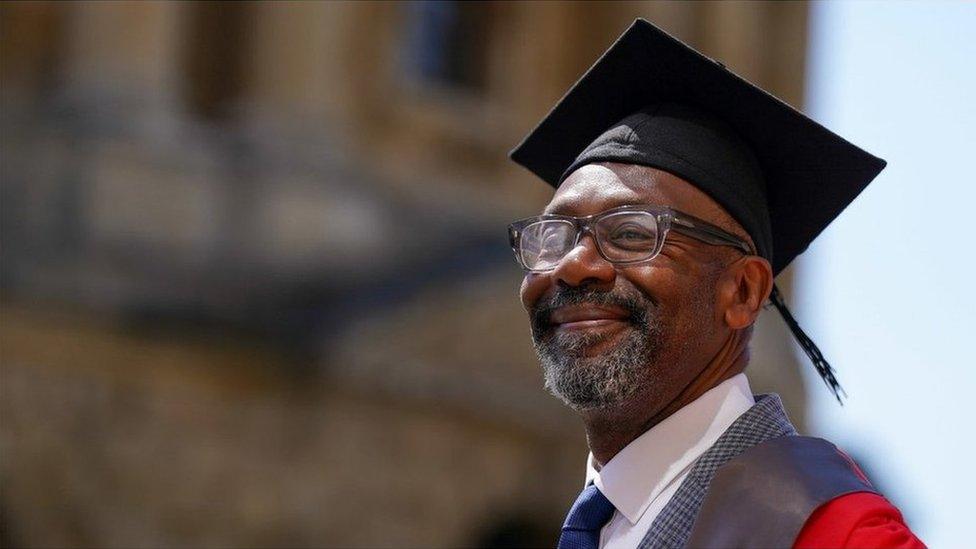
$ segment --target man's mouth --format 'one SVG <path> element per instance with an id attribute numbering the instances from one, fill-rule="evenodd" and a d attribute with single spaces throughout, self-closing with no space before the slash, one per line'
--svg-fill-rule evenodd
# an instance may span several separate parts
<path id="1" fill-rule="evenodd" d="M 618 328 L 630 322 L 630 315 L 624 310 L 616 307 L 590 304 L 577 304 L 560 307 L 554 310 L 550 317 L 550 324 L 558 331 L 562 332 Z"/>

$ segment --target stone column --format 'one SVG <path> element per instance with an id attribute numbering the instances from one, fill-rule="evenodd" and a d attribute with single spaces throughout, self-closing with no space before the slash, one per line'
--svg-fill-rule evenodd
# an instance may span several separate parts
<path id="1" fill-rule="evenodd" d="M 248 88 L 245 100 L 255 116 L 262 119 L 270 117 L 315 124 L 342 119 L 352 92 L 343 56 L 347 53 L 351 32 L 370 34 L 370 29 L 353 29 L 349 20 L 356 5 L 343 2 L 306 3 L 302 2 L 269 2 L 254 5 L 253 27 Z M 351 68 L 361 71 L 368 70 L 368 65 Z"/>
<path id="2" fill-rule="evenodd" d="M 66 42 L 65 85 L 68 96 L 100 112 L 107 110 L 111 112 L 137 118 L 157 130 L 168 124 L 179 98 L 179 34 L 183 4 L 178 2 L 79 2 L 70 4 L 69 29 Z"/>

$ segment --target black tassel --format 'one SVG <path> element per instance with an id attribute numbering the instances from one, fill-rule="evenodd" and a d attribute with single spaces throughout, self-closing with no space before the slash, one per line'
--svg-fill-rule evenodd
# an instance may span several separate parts
<path id="1" fill-rule="evenodd" d="M 772 304 L 779 312 L 795 338 L 810 359 L 819 374 L 840 404 L 844 405 L 841 396 L 847 398 L 846 394 L 835 377 L 833 368 L 826 360 L 817 346 L 801 328 L 789 310 L 778 289 L 774 283 L 769 299 Z"/>

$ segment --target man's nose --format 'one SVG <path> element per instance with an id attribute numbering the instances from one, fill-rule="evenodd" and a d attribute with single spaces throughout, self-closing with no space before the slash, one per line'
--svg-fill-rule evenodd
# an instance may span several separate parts
<path id="1" fill-rule="evenodd" d="M 594 238 L 589 234 L 584 234 L 575 247 L 562 258 L 552 273 L 553 280 L 568 286 L 579 286 L 587 283 L 604 285 L 613 283 L 616 272 L 614 265 L 600 255 Z"/>

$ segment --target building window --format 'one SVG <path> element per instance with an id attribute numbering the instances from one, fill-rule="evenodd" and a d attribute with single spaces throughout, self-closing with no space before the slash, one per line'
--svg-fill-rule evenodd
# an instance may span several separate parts
<path id="1" fill-rule="evenodd" d="M 480 93 L 485 90 L 487 83 L 488 40 L 492 6 L 484 3 L 453 1 L 414 1 L 404 4 L 406 15 L 406 28 L 401 64 L 410 83 L 425 86 L 443 87 L 467 92 Z"/>

